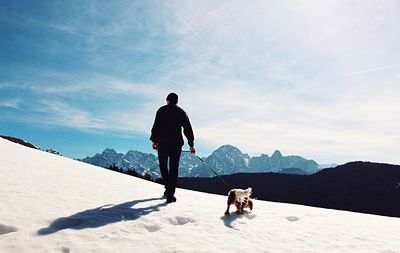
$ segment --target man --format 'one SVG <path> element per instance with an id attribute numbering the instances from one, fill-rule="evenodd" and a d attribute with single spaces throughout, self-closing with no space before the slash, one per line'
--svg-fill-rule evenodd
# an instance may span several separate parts
<path id="1" fill-rule="evenodd" d="M 194 135 L 188 116 L 184 110 L 177 106 L 178 101 L 178 97 L 176 93 L 171 93 L 166 97 L 167 105 L 163 106 L 158 109 L 151 133 L 152 148 L 158 150 L 159 165 L 165 189 L 164 195 L 167 199 L 167 203 L 171 203 L 177 201 L 174 195 L 177 183 L 179 162 L 182 147 L 184 143 L 182 135 L 182 126 L 189 145 L 191 154 L 195 154 L 194 141 Z M 169 160 L 169 171 L 168 168 L 168 158 Z"/>

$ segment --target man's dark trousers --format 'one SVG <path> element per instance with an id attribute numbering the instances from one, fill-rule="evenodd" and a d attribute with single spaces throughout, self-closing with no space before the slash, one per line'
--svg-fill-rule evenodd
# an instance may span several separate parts
<path id="1" fill-rule="evenodd" d="M 168 144 L 160 144 L 158 147 L 158 154 L 160 169 L 162 177 L 166 190 L 167 198 L 174 196 L 177 183 L 178 173 L 179 162 L 181 153 L 181 146 L 179 145 L 167 143 Z M 168 159 L 169 161 L 169 171 L 168 168 Z"/>

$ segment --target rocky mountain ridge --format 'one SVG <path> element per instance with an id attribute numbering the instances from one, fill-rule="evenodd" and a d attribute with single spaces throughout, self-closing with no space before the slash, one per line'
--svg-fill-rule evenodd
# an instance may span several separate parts
<path id="1" fill-rule="evenodd" d="M 179 177 L 210 177 L 215 176 L 209 168 L 210 167 L 221 175 L 226 175 L 238 173 L 267 172 L 306 174 L 311 174 L 319 171 L 319 166 L 315 161 L 306 159 L 299 156 L 283 156 L 278 149 L 270 156 L 263 154 L 259 156 L 251 157 L 232 145 L 223 145 L 212 153 L 209 157 L 201 158 L 206 162 L 204 163 L 196 156 L 189 153 L 183 152 L 181 156 L 179 171 Z M 133 169 L 139 173 L 144 174 L 149 174 L 155 178 L 160 177 L 158 159 L 155 155 L 136 151 L 129 151 L 125 154 L 116 152 L 114 149 L 105 149 L 101 154 L 97 154 L 92 157 L 87 157 L 79 160 L 87 163 L 106 168 L 112 166 L 116 166 L 124 170 Z"/>

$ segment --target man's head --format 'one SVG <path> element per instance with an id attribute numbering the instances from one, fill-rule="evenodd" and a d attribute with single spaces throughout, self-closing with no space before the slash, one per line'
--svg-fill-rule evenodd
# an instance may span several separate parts
<path id="1" fill-rule="evenodd" d="M 171 93 L 167 96 L 166 101 L 167 101 L 173 104 L 177 104 L 178 102 L 178 95 L 174 93 Z"/>

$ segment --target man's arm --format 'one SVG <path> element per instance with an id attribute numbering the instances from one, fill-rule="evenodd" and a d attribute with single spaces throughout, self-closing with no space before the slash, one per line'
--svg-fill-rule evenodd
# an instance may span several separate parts
<path id="1" fill-rule="evenodd" d="M 191 124 L 190 123 L 189 119 L 186 113 L 185 113 L 183 122 L 184 134 L 186 137 L 188 141 L 189 146 L 192 147 L 194 146 L 194 135 Z"/>
<path id="2" fill-rule="evenodd" d="M 157 111 L 154 123 L 153 122 L 153 127 L 152 127 L 150 140 L 153 142 L 153 149 L 156 149 L 158 145 L 159 134 L 160 124 L 160 118 L 159 111 Z"/>

